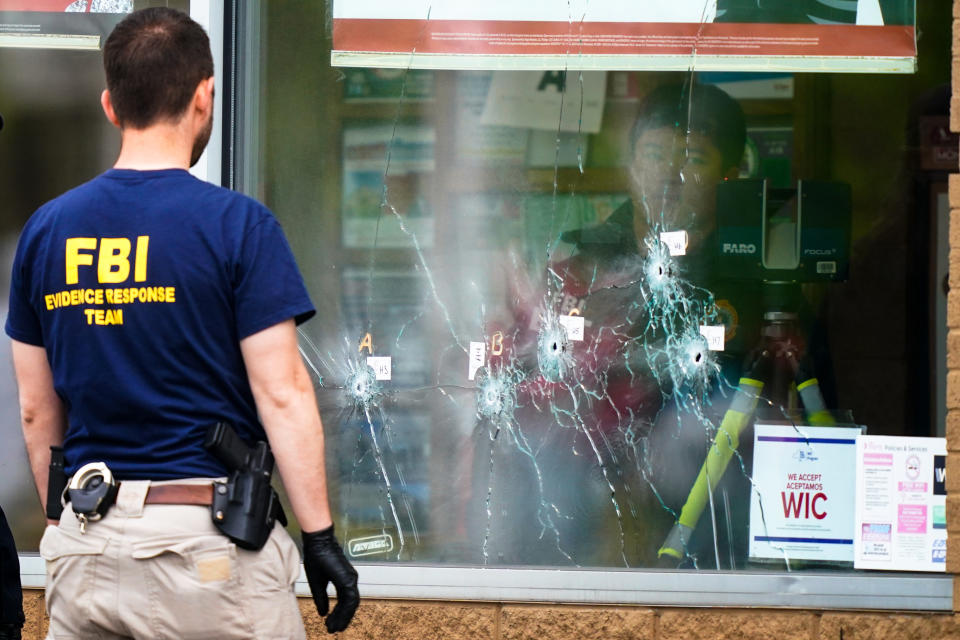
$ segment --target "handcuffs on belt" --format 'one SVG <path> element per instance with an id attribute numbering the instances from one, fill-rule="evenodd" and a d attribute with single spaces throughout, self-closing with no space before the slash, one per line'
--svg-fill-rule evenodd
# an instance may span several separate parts
<path id="1" fill-rule="evenodd" d="M 108 467 L 102 462 L 93 462 L 83 466 L 74 474 L 66 488 L 61 501 L 64 505 L 68 498 L 79 522 L 81 535 L 85 533 L 86 524 L 101 519 L 115 502 L 118 490 L 118 485 Z"/>

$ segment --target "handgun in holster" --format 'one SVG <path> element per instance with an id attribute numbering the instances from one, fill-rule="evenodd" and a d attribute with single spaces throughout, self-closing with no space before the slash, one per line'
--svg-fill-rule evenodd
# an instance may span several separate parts
<path id="1" fill-rule="evenodd" d="M 286 527 L 287 521 L 277 494 L 271 485 L 274 460 L 268 444 L 259 440 L 252 449 L 244 443 L 228 423 L 216 423 L 208 432 L 203 446 L 228 469 L 228 480 L 215 482 L 211 512 L 213 522 L 218 530 L 243 549 L 258 550 L 262 548 L 273 529 L 276 520 Z"/>

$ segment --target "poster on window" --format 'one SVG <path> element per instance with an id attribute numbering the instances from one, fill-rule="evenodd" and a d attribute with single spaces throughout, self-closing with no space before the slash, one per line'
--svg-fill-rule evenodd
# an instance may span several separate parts
<path id="1" fill-rule="evenodd" d="M 435 129 L 427 124 L 395 124 L 385 120 L 345 126 L 343 136 L 342 239 L 344 247 L 369 249 L 380 248 L 428 249 L 434 245 L 434 218 L 429 199 L 434 164 Z"/>
<path id="2" fill-rule="evenodd" d="M 134 10 L 134 0 L 0 0 L 0 46 L 26 48 L 83 49 L 98 49 L 112 29 L 123 17 Z"/>
<path id="3" fill-rule="evenodd" d="M 753 463 L 754 490 L 752 494 L 749 526 L 750 538 L 750 555 L 751 559 L 804 560 L 842 562 L 853 562 L 853 515 L 855 476 L 855 448 L 860 429 L 848 427 L 822 427 L 756 424 Z"/>
<path id="4" fill-rule="evenodd" d="M 858 440 L 856 454 L 857 476 L 854 566 L 858 569 L 879 569 L 909 571 L 946 571 L 946 439 L 891 436 L 863 436 Z"/>
<path id="5" fill-rule="evenodd" d="M 447 0 L 334 0 L 332 62 L 335 66 L 458 69 L 563 70 L 654 69 L 727 71 L 914 72 L 916 63 L 915 0 L 797 0 L 759 3 L 752 0 L 579 0 L 549 3 L 494 0 L 477 3 Z"/>

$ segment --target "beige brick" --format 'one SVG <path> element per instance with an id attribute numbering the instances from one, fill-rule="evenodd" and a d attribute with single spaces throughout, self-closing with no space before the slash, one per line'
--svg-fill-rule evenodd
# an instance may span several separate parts
<path id="1" fill-rule="evenodd" d="M 952 97 L 950 103 L 950 129 L 954 132 L 960 132 L 960 98 Z"/>
<path id="2" fill-rule="evenodd" d="M 949 205 L 952 209 L 956 209 L 960 208 L 960 174 L 950 174 L 948 177 L 948 191 Z M 960 58 L 954 58 L 954 71 L 957 77 L 954 82 L 954 86 L 960 87 Z"/>
<path id="3" fill-rule="evenodd" d="M 960 3 L 956 0 L 954 0 L 953 7 L 953 14 L 955 18 L 960 18 Z"/>
<path id="4" fill-rule="evenodd" d="M 953 329 L 948 332 L 947 341 L 947 369 L 960 369 L 960 329 Z M 955 277 L 952 272 L 956 271 L 956 277 L 960 280 L 960 269 L 951 270 L 951 278 Z M 951 284 L 952 289 L 955 286 Z"/>
<path id="5" fill-rule="evenodd" d="M 947 412 L 946 421 L 946 430 L 947 450 L 960 453 L 960 410 L 951 410 Z"/>
<path id="6" fill-rule="evenodd" d="M 956 574 L 960 574 L 960 545 L 950 543 L 948 534 L 947 556 L 945 569 L 947 573 Z M 956 540 L 957 536 L 955 534 L 953 540 Z"/>
<path id="7" fill-rule="evenodd" d="M 960 493 L 947 496 L 946 504 L 947 526 L 948 531 L 952 532 L 956 531 L 960 535 Z M 948 477 L 951 470 L 950 462 L 948 462 Z M 960 552 L 960 545 L 957 545 L 957 551 Z"/>
<path id="8" fill-rule="evenodd" d="M 35 589 L 27 589 L 23 591 L 23 606 L 25 617 L 25 624 L 22 630 L 22 636 L 23 640 L 43 640 L 46 634 L 47 629 L 47 625 L 44 596 L 44 591 Z"/>
<path id="9" fill-rule="evenodd" d="M 342 640 L 359 640 L 363 639 L 420 640 L 425 638 L 478 639 L 495 640 L 498 604 L 435 603 L 429 602 L 403 601 L 363 600 L 350 627 L 335 637 Z M 307 638 L 311 640 L 331 639 L 310 598 L 301 598 L 299 602 L 307 633 Z"/>
<path id="10" fill-rule="evenodd" d="M 948 327 L 955 328 L 960 328 L 960 290 L 954 289 L 948 293 L 947 300 L 947 315 Z"/>
<path id="11" fill-rule="evenodd" d="M 955 452 L 947 456 L 946 488 L 948 495 L 960 497 L 960 453 Z M 957 529 L 960 529 L 960 519 L 958 523 Z"/>
<path id="12" fill-rule="evenodd" d="M 948 228 L 949 244 L 950 250 L 948 256 L 948 260 L 951 266 L 956 267 L 960 266 L 960 209 L 952 208 L 949 215 L 949 224 Z M 954 285 L 954 281 L 955 274 L 951 272 L 951 285 L 954 288 L 960 288 Z M 957 269 L 951 269 L 952 272 Z"/>
<path id="13" fill-rule="evenodd" d="M 681 609 L 664 611 L 660 619 L 658 639 L 711 640 L 800 640 L 813 639 L 813 634 L 816 627 L 816 616 L 811 613 L 763 610 L 753 610 L 746 612 L 734 610 L 730 611 L 714 609 Z"/>
<path id="14" fill-rule="evenodd" d="M 929 614 L 907 615 L 883 614 L 840 614 L 826 613 L 821 617 L 818 640 L 836 640 L 841 637 L 845 640 L 926 640 L 955 639 L 960 637 L 960 624 L 953 614 Z"/>
<path id="15" fill-rule="evenodd" d="M 960 574 L 960 543 L 956 543 L 960 538 L 960 494 L 949 495 L 949 488 L 946 500 L 947 522 L 948 537 L 946 567 L 945 568 L 947 573 Z M 956 609 L 960 602 L 954 599 L 954 606 Z M 948 455 L 948 470 L 950 465 L 950 458 Z"/>
<path id="16" fill-rule="evenodd" d="M 956 56 L 952 57 L 951 72 L 951 86 L 956 87 L 960 87 L 960 57 Z"/>
<path id="17" fill-rule="evenodd" d="M 575 638 L 579 640 L 654 640 L 655 612 L 649 609 L 630 607 L 585 607 L 556 605 L 548 606 L 519 606 L 504 606 L 501 616 L 500 635 L 501 640 L 543 640 L 555 638 Z"/>
<path id="18" fill-rule="evenodd" d="M 955 17 L 953 21 L 952 40 L 952 50 L 954 57 L 960 56 L 960 18 Z"/>
<path id="19" fill-rule="evenodd" d="M 948 409 L 960 408 L 960 371 L 952 370 L 947 372 L 947 382 L 946 399 Z"/>

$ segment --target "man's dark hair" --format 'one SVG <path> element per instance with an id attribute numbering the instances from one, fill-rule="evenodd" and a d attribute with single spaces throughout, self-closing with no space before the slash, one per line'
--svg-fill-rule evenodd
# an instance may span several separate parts
<path id="1" fill-rule="evenodd" d="M 701 134 L 709 138 L 721 153 L 725 170 L 740 165 L 746 140 L 746 130 L 743 112 L 739 104 L 724 91 L 713 85 L 688 83 L 662 85 L 653 90 L 642 102 L 639 113 L 631 132 L 631 150 L 635 146 L 642 133 L 649 129 L 672 127 L 684 132 L 688 131 Z"/>
<path id="2" fill-rule="evenodd" d="M 174 120 L 182 114 L 190 102 L 200 82 L 213 76 L 213 61 L 208 37 L 201 26 L 184 13 L 164 7 L 154 7 L 131 13 L 116 26 L 106 41 L 103 51 L 107 86 L 115 113 L 121 125 L 141 129 L 163 120 Z"/>

